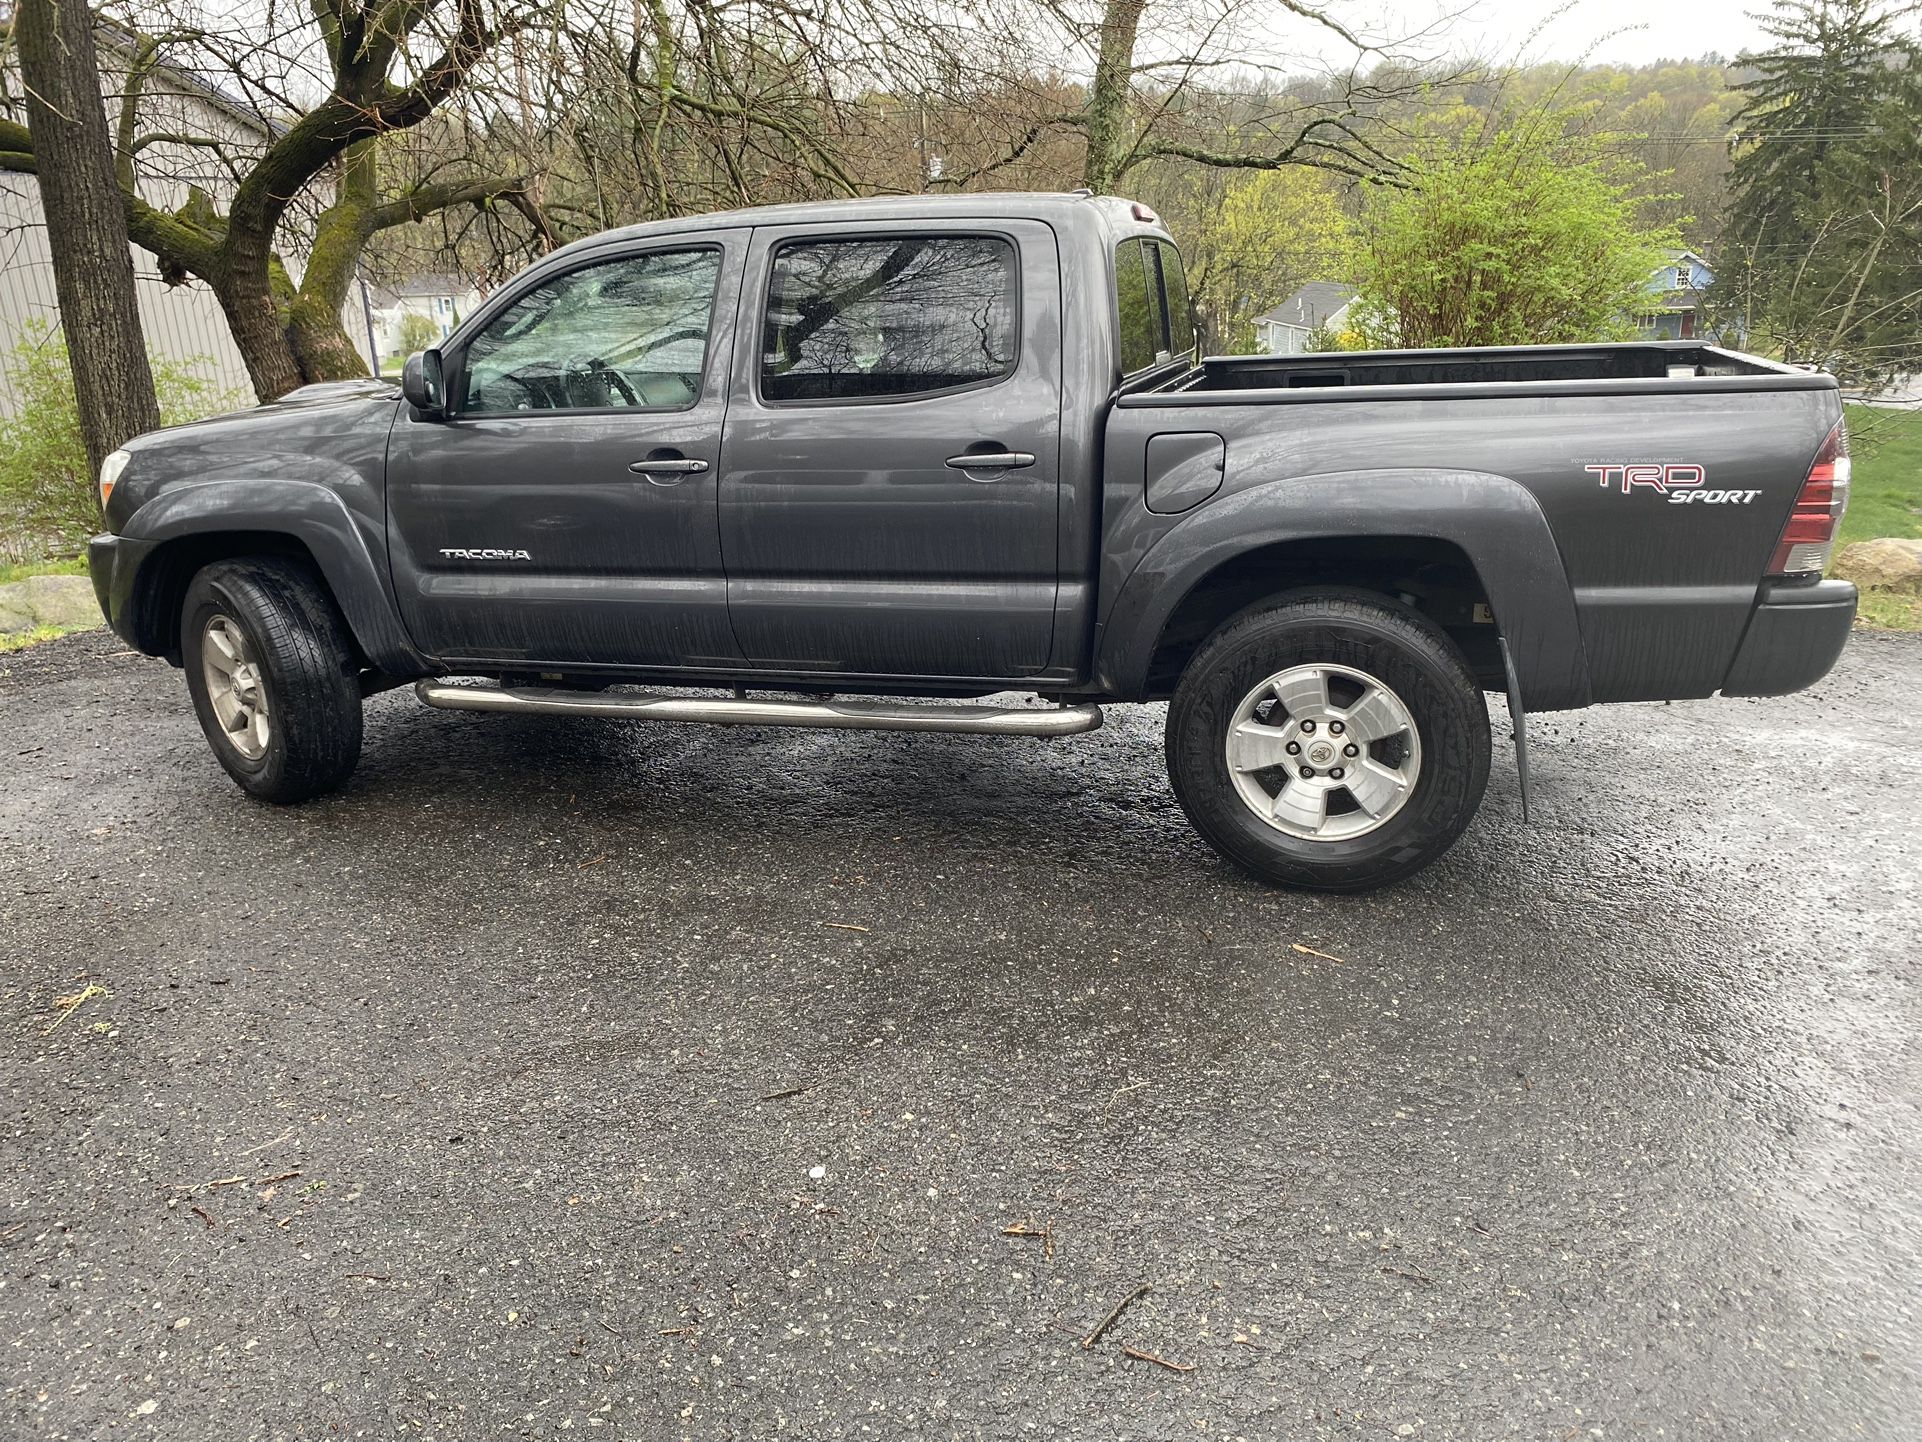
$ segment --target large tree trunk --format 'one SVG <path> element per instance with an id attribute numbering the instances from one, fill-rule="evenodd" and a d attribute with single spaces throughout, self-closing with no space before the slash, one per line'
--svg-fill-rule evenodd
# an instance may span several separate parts
<path id="1" fill-rule="evenodd" d="M 321 215 L 301 283 L 289 306 L 289 333 L 294 350 L 307 381 L 342 380 L 367 376 L 368 367 L 342 326 L 340 318 L 363 250 L 373 230 L 377 191 L 376 156 L 372 140 L 358 142 L 344 151 L 334 201 Z"/>
<path id="2" fill-rule="evenodd" d="M 250 277 L 240 280 L 230 279 L 212 285 L 260 402 L 272 401 L 306 383 L 290 340 L 289 333 L 270 286 L 260 286 Z"/>
<path id="3" fill-rule="evenodd" d="M 48 226 L 57 299 L 68 346 L 82 432 L 94 473 L 107 455 L 135 435 L 159 426 L 154 384 L 138 314 L 126 217 L 102 97 L 87 0 L 22 0 L 14 24 L 42 202 Z"/>
<path id="4" fill-rule="evenodd" d="M 1087 151 L 1082 183 L 1097 194 L 1112 194 L 1125 173 L 1131 144 L 1130 123 L 1134 53 L 1146 0 L 1107 0 L 1102 19 L 1095 72 L 1089 88 L 1086 112 Z"/>
<path id="5" fill-rule="evenodd" d="M 316 297 L 303 292 L 295 298 L 291 309 L 289 336 L 306 383 L 367 378 L 370 373 L 367 363 L 342 325 L 339 306 L 330 308 Z"/>
<path id="6" fill-rule="evenodd" d="M 261 401 L 271 400 L 302 384 L 367 377 L 369 368 L 342 325 L 340 315 L 364 247 L 375 226 L 376 177 L 373 141 L 362 141 L 346 149 L 333 203 L 321 215 L 300 286 L 294 287 L 267 242 L 228 222 L 228 279 L 216 286 Z"/>
<path id="7" fill-rule="evenodd" d="M 274 278 L 275 263 L 268 238 L 239 234 L 230 229 L 221 262 L 207 278 L 220 302 L 232 336 L 246 366 L 259 400 L 269 402 L 306 383 L 288 331 L 288 295 L 276 293 Z"/>

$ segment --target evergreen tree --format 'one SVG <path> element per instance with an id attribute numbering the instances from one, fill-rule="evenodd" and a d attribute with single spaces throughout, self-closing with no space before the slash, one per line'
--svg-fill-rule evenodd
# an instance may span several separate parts
<path id="1" fill-rule="evenodd" d="M 1865 387 L 1922 365 L 1922 44 L 1916 39 L 1914 6 L 1878 0 L 1778 0 L 1766 27 L 1779 43 L 1748 61 L 1754 73 L 1739 85 L 1748 98 L 1736 121 L 1730 205 L 1719 297 L 1721 316 L 1780 348 L 1791 358 L 1819 361 Z"/>

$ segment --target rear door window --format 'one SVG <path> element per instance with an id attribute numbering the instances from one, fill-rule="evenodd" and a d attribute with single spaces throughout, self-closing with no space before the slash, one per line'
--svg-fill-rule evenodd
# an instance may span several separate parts
<path id="1" fill-rule="evenodd" d="M 903 399 L 990 384 L 1013 373 L 1017 361 L 1019 292 L 1014 245 L 1003 237 L 948 234 L 807 241 L 783 245 L 774 256 L 763 322 L 760 385 L 762 399 L 775 403 Z"/>

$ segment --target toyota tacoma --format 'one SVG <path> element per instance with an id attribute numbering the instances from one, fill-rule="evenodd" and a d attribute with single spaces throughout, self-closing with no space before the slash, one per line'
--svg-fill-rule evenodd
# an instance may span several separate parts
<path id="1" fill-rule="evenodd" d="M 408 360 L 400 388 L 376 381 L 310 386 L 256 409 L 136 438 L 99 475 L 107 531 L 91 543 L 91 571 L 107 620 L 131 646 L 179 666 L 218 762 L 252 796 L 292 803 L 341 785 L 358 760 L 364 696 L 409 681 L 428 705 L 469 710 L 1055 737 L 1098 727 L 1103 703 L 1167 701 L 1167 769 L 1186 816 L 1220 853 L 1272 883 L 1356 891 L 1405 877 L 1445 851 L 1477 811 L 1492 759 L 1486 692 L 1506 695 L 1522 764 L 1525 714 L 1611 702 L 1789 693 L 1822 677 L 1846 643 L 1857 595 L 1823 574 L 1848 492 L 1849 460 L 1836 381 L 1699 341 L 1201 358 L 1178 248 L 1145 206 L 1092 195 L 984 194 L 769 207 L 633 226 L 566 245 L 502 286 L 438 347 Z"/>

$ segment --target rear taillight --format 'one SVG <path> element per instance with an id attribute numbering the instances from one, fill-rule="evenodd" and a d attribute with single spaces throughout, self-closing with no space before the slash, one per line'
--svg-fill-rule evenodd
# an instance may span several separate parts
<path id="1" fill-rule="evenodd" d="M 1826 571 L 1850 492 L 1851 468 L 1846 424 L 1838 421 L 1818 450 L 1777 547 L 1769 572 L 1778 576 L 1801 575 Z"/>

